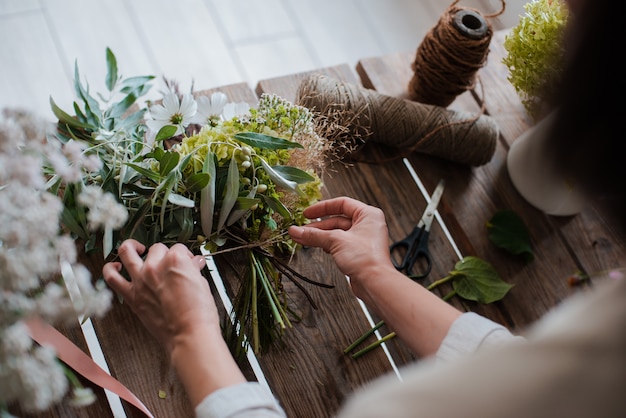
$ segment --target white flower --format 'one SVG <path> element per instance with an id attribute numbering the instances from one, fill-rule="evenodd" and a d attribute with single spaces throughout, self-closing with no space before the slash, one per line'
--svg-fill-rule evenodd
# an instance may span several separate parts
<path id="1" fill-rule="evenodd" d="M 185 127 L 187 127 L 196 113 L 197 108 L 197 104 L 192 95 L 188 94 L 184 95 L 181 102 L 176 94 L 172 93 L 167 93 L 163 99 L 163 104 L 159 104 L 155 105 L 150 108 L 150 116 L 153 118 L 146 121 L 147 126 L 153 131 L 158 132 L 165 126 L 172 125 L 177 127 L 175 135 L 182 134 Z"/>
<path id="2" fill-rule="evenodd" d="M 241 117 L 242 116 L 250 116 L 250 105 L 244 102 L 239 103 L 229 103 L 225 105 L 222 113 L 224 120 L 229 120 L 237 116 Z"/>
<path id="3" fill-rule="evenodd" d="M 227 104 L 227 97 L 224 93 L 218 92 L 214 92 L 210 97 L 206 96 L 201 96 L 197 98 L 197 113 L 191 122 L 201 125 L 212 124 L 213 121 L 219 120 L 225 105 Z"/>
<path id="4" fill-rule="evenodd" d="M 79 387 L 73 388 L 73 395 L 70 401 L 70 405 L 74 407 L 82 407 L 90 405 L 94 403 L 97 399 L 94 393 L 91 388 Z"/>
<path id="5" fill-rule="evenodd" d="M 86 206 L 90 209 L 87 215 L 90 230 L 96 230 L 100 227 L 116 229 L 124 225 L 128 217 L 128 212 L 124 206 L 118 202 L 112 194 L 106 193 L 98 186 L 85 186 L 78 197 L 78 203 Z"/>

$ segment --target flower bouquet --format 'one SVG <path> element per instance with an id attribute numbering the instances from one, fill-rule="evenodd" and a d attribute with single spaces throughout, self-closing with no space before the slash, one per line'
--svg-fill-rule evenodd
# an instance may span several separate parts
<path id="1" fill-rule="evenodd" d="M 247 266 L 235 295 L 234 312 L 238 325 L 225 324 L 225 335 L 238 355 L 251 344 L 256 353 L 265 352 L 282 330 L 291 325 L 287 300 L 281 282 L 282 278 L 299 279 L 323 286 L 304 277 L 289 267 L 280 255 L 293 254 L 298 248 L 286 232 L 289 225 L 306 223 L 301 211 L 321 197 L 321 174 L 330 142 L 321 136 L 311 111 L 273 95 L 262 95 L 255 109 L 244 103 L 227 103 L 227 97 L 222 93 L 207 95 L 181 94 L 176 84 L 165 80 L 167 89 L 161 101 L 140 103 L 140 99 L 149 91 L 154 76 L 119 78 L 115 55 L 107 48 L 107 94 L 95 98 L 81 81 L 77 65 L 75 71 L 75 88 L 78 98 L 73 107 L 74 115 L 67 114 L 51 100 L 52 110 L 58 119 L 56 139 L 62 143 L 80 143 L 85 155 L 96 156 L 103 165 L 96 171 L 85 170 L 79 180 L 63 189 L 64 226 L 85 243 L 87 251 L 100 247 L 109 259 L 115 258 L 117 244 L 131 237 L 149 246 L 156 242 L 183 243 L 197 254 L 202 247 L 214 256 L 222 254 L 226 257 L 235 253 Z M 105 225 L 100 234 L 94 234 L 88 225 L 101 211 L 88 203 L 102 202 L 102 192 L 108 192 L 127 210 L 128 216 L 120 229 Z M 301 283 L 296 285 L 306 293 Z M 245 332 L 236 332 L 239 326 Z"/>

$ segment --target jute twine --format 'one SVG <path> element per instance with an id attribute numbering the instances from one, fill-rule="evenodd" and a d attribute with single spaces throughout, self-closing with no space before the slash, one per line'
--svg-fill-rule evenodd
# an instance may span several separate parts
<path id="1" fill-rule="evenodd" d="M 409 83 L 408 90 L 410 99 L 423 103 L 446 107 L 451 104 L 458 95 L 475 86 L 477 71 L 485 65 L 493 32 L 492 27 L 476 9 L 456 6 L 460 0 L 456 0 L 448 8 L 440 18 L 438 22 L 426 35 L 418 47 L 412 67 L 414 74 Z M 484 16 L 490 18 L 498 16 L 504 12 L 507 4 L 502 0 L 502 9 L 497 13 Z"/>
<path id="2" fill-rule="evenodd" d="M 352 138 L 361 138 L 365 142 L 372 142 L 396 147 L 404 154 L 415 151 L 439 157 L 466 165 L 477 166 L 487 163 L 492 157 L 496 146 L 499 130 L 494 120 L 486 115 L 477 115 L 411 101 L 381 94 L 373 90 L 342 82 L 320 74 L 311 74 L 301 82 L 297 94 L 297 103 L 323 115 L 332 115 L 337 123 L 348 128 L 343 138 L 348 141 Z"/>

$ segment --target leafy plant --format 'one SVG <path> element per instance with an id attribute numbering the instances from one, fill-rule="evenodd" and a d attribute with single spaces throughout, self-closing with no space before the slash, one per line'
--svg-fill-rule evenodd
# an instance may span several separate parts
<path id="1" fill-rule="evenodd" d="M 505 38 L 504 45 L 508 55 L 502 60 L 509 70 L 509 75 L 508 79 L 519 95 L 528 113 L 533 117 L 537 118 L 541 114 L 546 98 L 550 96 L 554 84 L 559 78 L 562 71 L 564 54 L 563 33 L 568 17 L 568 9 L 562 0 L 533 0 L 523 5 L 526 11 L 525 15 L 520 17 L 520 21 Z"/>
<path id="2" fill-rule="evenodd" d="M 514 211 L 508 210 L 501 210 L 496 212 L 490 220 L 486 224 L 488 231 L 488 237 L 491 242 L 498 247 L 503 249 L 514 255 L 522 255 L 528 261 L 534 260 L 534 253 L 532 249 L 529 233 L 522 219 Z"/>

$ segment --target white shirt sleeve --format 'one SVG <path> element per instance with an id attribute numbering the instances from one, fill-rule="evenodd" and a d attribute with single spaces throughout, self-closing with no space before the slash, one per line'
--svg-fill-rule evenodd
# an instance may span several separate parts
<path id="1" fill-rule="evenodd" d="M 286 416 L 283 410 L 271 392 L 256 382 L 247 382 L 244 383 L 220 389 L 205 397 L 201 403 L 196 406 L 195 411 L 196 418 L 236 418 L 240 417 L 265 418 L 285 418 Z"/>
<path id="2" fill-rule="evenodd" d="M 436 354 L 437 361 L 448 361 L 460 357 L 473 354 L 480 349 L 487 347 L 492 347 L 506 343 L 526 341 L 523 337 L 514 335 L 505 327 L 493 321 L 472 312 L 466 312 L 454 321 Z"/>

